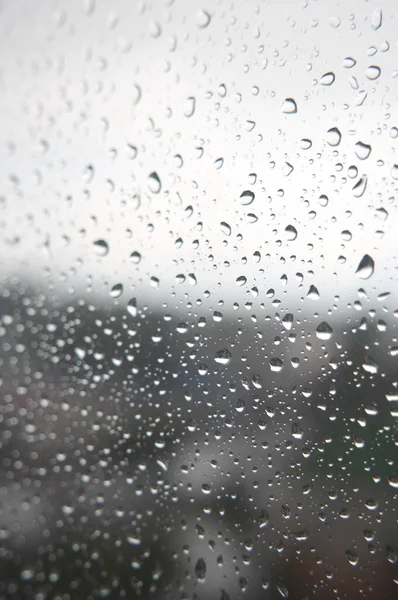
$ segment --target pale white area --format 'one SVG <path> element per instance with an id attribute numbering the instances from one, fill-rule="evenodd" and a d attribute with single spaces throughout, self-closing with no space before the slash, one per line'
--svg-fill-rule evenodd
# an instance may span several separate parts
<path id="1" fill-rule="evenodd" d="M 1 209 L 1 276 L 8 283 L 13 275 L 41 286 L 54 285 L 56 293 L 108 301 L 110 287 L 119 282 L 126 287 L 121 303 L 133 295 L 155 307 L 167 302 L 171 308 L 203 297 L 204 290 L 210 290 L 212 301 L 223 300 L 226 313 L 234 302 L 265 302 L 267 289 L 274 288 L 287 310 L 298 305 L 312 283 L 320 290 L 320 306 L 331 308 L 337 294 L 341 310 L 356 299 L 359 286 L 373 299 L 382 292 L 396 293 L 396 180 L 392 176 L 398 139 L 390 136 L 398 121 L 395 108 L 398 88 L 395 6 L 394 1 L 256 2 L 113 1 L 73 2 L 3 2 L 0 19 L 0 127 L 1 195 L 6 199 Z M 373 276 L 365 282 L 353 275 L 364 253 L 371 255 L 377 265 Z M 358 140 L 373 146 L 369 159 L 359 160 L 354 151 Z M 339 147 L 327 144 L 327 130 L 337 126 L 343 135 Z M 361 198 L 354 197 L 352 187 L 365 174 L 368 178 L 367 189 Z M 150 191 L 149 174 L 156 171 L 163 185 L 159 195 Z M 104 238 L 111 249 L 106 257 L 98 257 L 93 242 Z M 295 98 L 298 114 L 282 113 L 284 99 Z M 256 197 L 250 206 L 241 205 L 240 193 L 251 189 Z M 376 9 L 382 9 L 382 26 L 375 31 L 370 23 Z M 371 81 L 365 73 L 374 64 L 382 70 L 379 78 Z M 320 78 L 331 71 L 336 79 L 332 86 L 320 85 Z M 289 242 L 284 229 L 290 224 L 298 230 L 297 239 Z M 140 265 L 133 264 L 128 256 L 136 250 L 143 256 Z M 208 26 L 200 29 L 204 9 L 212 16 Z M 137 158 L 130 161 L 127 143 L 137 147 Z M 357 60 L 354 68 L 344 68 L 346 56 Z M 355 164 L 359 175 L 351 180 L 347 168 Z M 232 227 L 229 238 L 221 231 L 221 221 Z M 312 140 L 312 147 L 304 151 L 300 145 L 303 138 Z M 195 112 L 189 119 L 184 115 L 193 107 L 189 98 L 195 98 Z M 243 274 L 248 283 L 239 288 L 235 280 Z M 194 273 L 198 286 L 190 287 L 188 273 Z M 330 199 L 325 208 L 318 201 L 322 193 Z M 260 295 L 254 301 L 249 290 L 257 286 Z M 187 276 L 185 283 L 175 283 L 178 274 Z M 341 232 L 349 230 L 353 238 L 347 242 Z M 262 253 L 259 264 L 252 259 L 256 251 Z M 151 276 L 160 280 L 157 289 L 151 285 Z M 225 161 L 219 170 L 214 162 L 221 158 Z M 175 243 L 179 237 L 184 241 L 179 249 Z"/>

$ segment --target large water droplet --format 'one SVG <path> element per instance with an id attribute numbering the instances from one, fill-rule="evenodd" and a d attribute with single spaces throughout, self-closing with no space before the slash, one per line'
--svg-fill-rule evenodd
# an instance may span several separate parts
<path id="1" fill-rule="evenodd" d="M 134 317 L 138 316 L 137 315 L 137 302 L 136 298 L 131 298 L 133 299 L 130 299 L 127 306 L 127 310 L 130 315 Z"/>
<path id="2" fill-rule="evenodd" d="M 382 10 L 380 9 L 376 9 L 373 13 L 371 17 L 371 26 L 374 31 L 378 30 L 381 27 L 382 23 Z"/>
<path id="3" fill-rule="evenodd" d="M 110 296 L 113 298 L 117 298 L 121 296 L 123 292 L 123 284 L 119 283 L 118 283 L 111 288 L 110 292 Z"/>
<path id="4" fill-rule="evenodd" d="M 355 272 L 358 277 L 365 280 L 370 278 L 373 275 L 375 266 L 374 259 L 366 253 L 361 260 Z"/>
<path id="5" fill-rule="evenodd" d="M 352 190 L 354 196 L 358 198 L 363 196 L 366 190 L 367 186 L 367 182 L 368 180 L 367 175 L 363 175 L 354 186 Z"/>
<path id="6" fill-rule="evenodd" d="M 381 68 L 375 65 L 370 65 L 366 71 L 366 77 L 370 80 L 372 81 L 378 79 L 381 73 Z"/>
<path id="7" fill-rule="evenodd" d="M 255 198 L 255 194 L 251 191 L 250 190 L 246 190 L 241 193 L 240 197 L 242 205 L 249 206 L 253 202 Z"/>
<path id="8" fill-rule="evenodd" d="M 209 26 L 209 25 L 211 21 L 211 16 L 208 12 L 204 10 L 200 10 L 197 14 L 196 19 L 197 26 L 201 29 L 204 29 Z"/>

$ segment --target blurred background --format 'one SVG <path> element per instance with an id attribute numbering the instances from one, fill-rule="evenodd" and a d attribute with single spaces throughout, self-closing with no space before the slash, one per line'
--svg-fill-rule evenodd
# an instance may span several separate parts
<path id="1" fill-rule="evenodd" d="M 181 0 L 40 2 L 0 1 L 0 369 L 0 597 L 17 599 L 54 600 L 108 598 L 194 600 L 275 599 L 394 599 L 398 592 L 397 460 L 398 356 L 397 253 L 398 121 L 397 18 L 395 2 L 312 0 L 185 2 Z"/>

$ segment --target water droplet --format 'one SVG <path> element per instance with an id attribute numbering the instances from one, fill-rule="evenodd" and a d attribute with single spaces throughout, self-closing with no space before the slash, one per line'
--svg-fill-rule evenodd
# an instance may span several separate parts
<path id="1" fill-rule="evenodd" d="M 162 187 L 160 178 L 156 172 L 152 172 L 149 176 L 149 187 L 151 192 L 157 194 L 161 191 L 161 187 Z"/>
<path id="2" fill-rule="evenodd" d="M 357 198 L 362 197 L 366 190 L 367 186 L 367 182 L 368 180 L 367 175 L 363 175 L 354 186 L 352 189 L 353 196 Z"/>
<path id="3" fill-rule="evenodd" d="M 133 299 L 130 299 L 127 305 L 127 310 L 129 314 L 133 317 L 136 317 L 137 315 L 137 302 L 136 298 L 131 298 Z"/>
<path id="4" fill-rule="evenodd" d="M 225 222 L 221 222 L 220 225 L 221 230 L 224 235 L 229 236 L 231 235 L 231 228 L 229 224 Z"/>
<path id="5" fill-rule="evenodd" d="M 95 249 L 98 256 L 106 256 L 109 252 L 109 247 L 108 243 L 104 240 L 101 239 L 94 242 Z"/>
<path id="6" fill-rule="evenodd" d="M 224 159 L 221 157 L 217 159 L 216 159 L 214 163 L 216 169 L 219 170 L 221 169 L 224 163 Z"/>
<path id="7" fill-rule="evenodd" d="M 289 241 L 293 241 L 297 238 L 298 234 L 298 233 L 294 226 L 290 225 L 288 225 L 285 229 L 285 238 Z"/>
<path id="8" fill-rule="evenodd" d="M 360 160 L 364 160 L 368 158 L 370 154 L 372 149 L 370 145 L 364 143 L 359 141 L 355 145 L 355 151 L 356 155 Z"/>
<path id="9" fill-rule="evenodd" d="M 290 98 L 286 98 L 283 103 L 282 108 L 282 112 L 285 114 L 293 114 L 297 113 L 297 105 L 294 99 Z"/>
<path id="10" fill-rule="evenodd" d="M 371 357 L 367 357 L 362 364 L 362 368 L 367 372 L 373 374 L 377 374 L 378 370 L 378 366 L 377 362 L 372 359 Z"/>
<path id="11" fill-rule="evenodd" d="M 230 351 L 225 348 L 218 351 L 217 352 L 214 359 L 217 363 L 223 365 L 221 366 L 225 366 L 229 365 L 232 359 Z"/>
<path id="12" fill-rule="evenodd" d="M 294 320 L 293 314 L 289 313 L 283 317 L 282 322 L 284 328 L 289 331 L 291 330 L 293 323 L 293 318 Z"/>
<path id="13" fill-rule="evenodd" d="M 246 190 L 241 193 L 240 197 L 242 205 L 247 206 L 248 206 L 253 203 L 254 199 L 255 199 L 255 195 L 252 191 L 248 190 Z"/>
<path id="14" fill-rule="evenodd" d="M 370 65 L 366 71 L 366 77 L 370 80 L 372 81 L 378 79 L 381 73 L 381 69 L 378 66 L 374 65 Z"/>
<path id="15" fill-rule="evenodd" d="M 364 280 L 368 279 L 373 275 L 375 266 L 374 259 L 366 253 L 361 260 L 357 268 L 355 273 L 359 278 Z"/>
<path id="16" fill-rule="evenodd" d="M 206 571 L 206 564 L 202 557 L 197 562 L 195 568 L 195 573 L 196 577 L 200 580 L 204 580 L 205 579 Z"/>
<path id="17" fill-rule="evenodd" d="M 356 65 L 356 61 L 354 58 L 350 57 L 346 57 L 344 60 L 343 66 L 348 69 L 351 68 L 352 68 Z"/>
<path id="18" fill-rule="evenodd" d="M 260 528 L 262 528 L 266 527 L 269 521 L 269 516 L 266 510 L 262 510 L 257 520 Z"/>
<path id="19" fill-rule="evenodd" d="M 273 358 L 271 359 L 270 359 L 269 363 L 271 371 L 276 372 L 280 372 L 283 368 L 283 361 L 279 358 Z"/>
<path id="20" fill-rule="evenodd" d="M 311 148 L 312 146 L 312 141 L 306 138 L 303 138 L 300 143 L 301 147 L 303 150 L 307 150 Z"/>
<path id="21" fill-rule="evenodd" d="M 398 180 L 398 165 L 394 164 L 391 170 L 391 175 L 394 180 Z"/>
<path id="22" fill-rule="evenodd" d="M 388 482 L 390 486 L 396 489 L 398 488 L 398 476 L 396 475 L 390 475 L 388 478 Z"/>
<path id="23" fill-rule="evenodd" d="M 117 298 L 121 296 L 123 292 L 123 284 L 119 283 L 119 284 L 114 285 L 110 291 L 110 296 L 113 298 Z"/>
<path id="24" fill-rule="evenodd" d="M 316 329 L 316 337 L 322 340 L 325 341 L 330 339 L 333 333 L 333 331 L 329 324 L 327 322 L 323 321 L 324 322 L 320 323 Z"/>
<path id="25" fill-rule="evenodd" d="M 192 117 L 195 112 L 196 105 L 196 101 L 194 97 L 190 97 L 186 100 L 184 108 L 184 116 L 188 118 Z"/>
<path id="26" fill-rule="evenodd" d="M 246 284 L 247 280 L 248 279 L 244 276 L 239 276 L 236 280 L 236 282 L 238 286 L 242 286 Z"/>
<path id="27" fill-rule="evenodd" d="M 338 128 L 337 127 L 333 127 L 327 131 L 326 138 L 327 142 L 330 146 L 335 147 L 339 145 L 341 141 L 341 134 Z"/>
<path id="28" fill-rule="evenodd" d="M 307 297 L 311 299 L 315 300 L 319 299 L 320 295 L 317 288 L 313 285 L 311 285 L 307 294 Z"/>
<path id="29" fill-rule="evenodd" d="M 330 72 L 326 73 L 320 78 L 319 83 L 324 86 L 329 86 L 333 84 L 335 80 L 335 75 L 333 72 Z"/>
<path id="30" fill-rule="evenodd" d="M 382 10 L 380 9 L 376 9 L 373 13 L 371 17 L 371 26 L 374 31 L 378 30 L 381 27 L 382 23 Z"/>
<path id="31" fill-rule="evenodd" d="M 139 252 L 135 251 L 130 255 L 130 258 L 131 262 L 135 264 L 139 264 L 141 262 L 142 258 L 141 254 Z"/>
<path id="32" fill-rule="evenodd" d="M 320 206 L 325 207 L 328 205 L 329 201 L 328 197 L 326 195 L 322 194 L 319 198 L 319 202 Z"/>
<path id="33" fill-rule="evenodd" d="M 197 14 L 196 19 L 197 26 L 201 29 L 204 29 L 209 26 L 209 25 L 211 21 L 211 16 L 208 12 L 204 10 L 200 10 Z"/>
<path id="34" fill-rule="evenodd" d="M 349 563 L 353 566 L 357 566 L 359 561 L 357 553 L 353 550 L 346 550 L 346 552 L 345 553 L 348 559 Z"/>

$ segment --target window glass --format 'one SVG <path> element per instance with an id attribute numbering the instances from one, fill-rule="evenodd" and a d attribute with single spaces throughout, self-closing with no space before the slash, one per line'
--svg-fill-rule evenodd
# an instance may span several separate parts
<path id="1" fill-rule="evenodd" d="M 386 600 L 398 597 L 397 455 L 398 379 L 397 277 L 398 93 L 397 7 L 393 0 L 263 0 L 74 0 L 0 1 L 0 392 L 0 597 L 13 599 L 58 600 L 113 598 L 166 600 L 305 599 L 340 600 Z"/>

